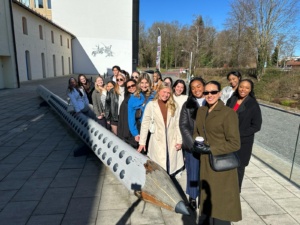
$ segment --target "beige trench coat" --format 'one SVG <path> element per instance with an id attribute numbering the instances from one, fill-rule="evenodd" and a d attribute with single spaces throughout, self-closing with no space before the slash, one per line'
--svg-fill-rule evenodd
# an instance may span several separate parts
<path id="1" fill-rule="evenodd" d="M 211 217 L 227 221 L 237 221 L 241 220 L 241 210 L 239 190 L 237 169 L 220 172 L 216 172 L 212 170 L 209 161 L 209 156 L 206 154 L 201 154 L 200 158 L 201 162 L 200 171 L 200 204 L 202 213 Z M 194 133 L 193 137 L 200 136 L 205 137 L 205 141 L 209 143 L 213 155 L 219 155 L 237 151 L 240 147 L 240 139 L 237 114 L 230 108 L 224 105 L 224 103 L 219 100 L 219 102 L 211 112 L 207 116 L 208 107 L 206 106 L 198 108 Z M 204 125 L 206 131 L 204 134 Z"/>
<path id="2" fill-rule="evenodd" d="M 167 122 L 167 129 L 166 129 L 161 111 L 159 106 L 157 100 L 148 103 L 145 109 L 142 121 L 140 134 L 140 138 L 139 145 L 146 145 L 147 136 L 150 123 L 151 119 L 152 109 L 153 106 L 153 116 L 156 129 L 154 133 L 150 137 L 148 151 L 148 157 L 158 164 L 167 171 L 166 165 L 167 159 L 167 148 L 169 153 L 170 167 L 169 173 L 172 174 L 181 169 L 184 165 L 182 150 L 177 151 L 175 145 L 178 144 L 182 144 L 182 139 L 179 127 L 179 111 L 177 106 L 174 117 L 172 117 L 170 112 L 168 109 Z"/>

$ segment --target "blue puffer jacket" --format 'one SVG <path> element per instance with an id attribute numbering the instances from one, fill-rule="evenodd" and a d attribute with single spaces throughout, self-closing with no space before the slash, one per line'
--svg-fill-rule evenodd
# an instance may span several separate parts
<path id="1" fill-rule="evenodd" d="M 140 121 L 141 123 L 142 119 L 145 107 L 146 107 L 147 103 L 153 99 L 156 93 L 157 92 L 152 92 L 145 103 L 144 105 L 145 97 L 143 93 L 140 93 L 140 97 L 139 97 L 132 95 L 129 100 L 128 103 L 128 121 L 129 129 L 133 137 L 137 136 L 139 134 L 139 130 L 138 130 L 135 116 L 136 112 L 137 109 L 141 109 L 142 117 L 141 116 Z"/>

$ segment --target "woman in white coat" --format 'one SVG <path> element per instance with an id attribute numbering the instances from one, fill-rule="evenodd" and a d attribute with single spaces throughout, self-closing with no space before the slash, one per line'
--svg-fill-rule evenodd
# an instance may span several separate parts
<path id="1" fill-rule="evenodd" d="M 180 114 L 179 109 L 177 104 L 174 100 L 172 93 L 172 88 L 164 84 L 161 84 L 158 89 L 157 93 L 153 101 L 150 101 L 147 105 L 144 114 L 141 126 L 139 146 L 138 151 L 140 152 L 146 149 L 146 144 L 149 126 L 152 118 L 154 119 L 155 128 L 155 132 L 151 134 L 149 142 L 148 152 L 147 155 L 155 162 L 165 169 L 169 175 L 175 175 L 180 172 L 184 165 L 183 156 L 181 149 L 182 139 L 179 127 L 179 118 Z"/>

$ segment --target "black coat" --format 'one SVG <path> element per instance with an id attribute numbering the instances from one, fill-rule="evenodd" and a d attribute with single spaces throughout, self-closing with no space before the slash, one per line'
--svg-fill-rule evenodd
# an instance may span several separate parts
<path id="1" fill-rule="evenodd" d="M 109 121 L 113 121 L 117 122 L 118 120 L 119 114 L 118 116 L 119 100 L 119 96 L 114 90 L 114 88 L 113 88 L 108 92 L 107 93 L 105 108 L 105 116 L 108 122 Z"/>
<path id="2" fill-rule="evenodd" d="M 198 107 L 199 109 L 199 105 L 197 101 L 194 97 L 189 97 L 185 103 L 183 105 L 181 110 L 179 124 L 183 142 L 182 144 L 182 148 L 183 150 L 191 152 L 191 147 L 192 149 L 194 141 L 193 137 L 194 125 L 196 119 L 197 111 Z"/>
<path id="3" fill-rule="evenodd" d="M 248 166 L 252 152 L 252 148 L 254 140 L 254 134 L 261 129 L 262 119 L 261 111 L 259 105 L 255 99 L 250 96 L 248 96 L 242 103 L 239 107 L 237 111 L 239 122 L 239 128 L 241 144 L 241 148 L 238 152 L 241 162 L 241 166 Z M 227 102 L 227 106 L 233 108 L 239 98 L 234 94 Z"/>
<path id="4" fill-rule="evenodd" d="M 127 95 L 124 99 L 122 103 L 121 103 L 119 115 L 119 120 L 117 132 L 117 136 L 121 139 L 135 148 L 139 147 L 138 146 L 138 142 L 136 142 L 129 129 L 128 118 L 128 103 L 130 96 L 131 95 Z"/>

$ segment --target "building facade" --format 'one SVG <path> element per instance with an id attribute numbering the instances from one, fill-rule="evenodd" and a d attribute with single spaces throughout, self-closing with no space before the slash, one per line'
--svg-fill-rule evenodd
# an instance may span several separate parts
<path id="1" fill-rule="evenodd" d="M 66 28 L 77 37 L 72 42 L 73 50 L 73 57 L 74 73 L 97 74 L 110 73 L 112 66 L 117 65 L 130 73 L 136 68 L 138 61 L 139 3 L 139 0 L 90 0 L 85 3 L 79 0 L 66 0 L 62 1 L 52 1 L 52 20 L 56 23 Z"/>
<path id="2" fill-rule="evenodd" d="M 52 9 L 51 3 L 52 5 L 52 0 L 16 0 L 19 2 L 33 10 L 38 13 L 51 20 L 52 18 L 52 14 L 51 7 Z"/>

